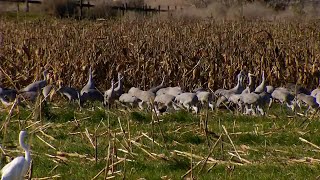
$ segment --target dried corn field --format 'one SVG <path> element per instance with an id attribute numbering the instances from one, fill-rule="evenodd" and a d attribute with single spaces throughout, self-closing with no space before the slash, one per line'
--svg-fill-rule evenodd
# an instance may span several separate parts
<path id="1" fill-rule="evenodd" d="M 53 73 L 52 82 L 55 83 L 60 78 L 64 83 L 78 88 L 85 84 L 88 66 L 93 66 L 95 83 L 102 89 L 107 89 L 107 82 L 120 71 L 125 75 L 125 87 L 137 86 L 148 88 L 161 81 L 162 76 L 165 76 L 168 85 L 179 85 L 185 89 L 189 89 L 200 86 L 216 89 L 223 86 L 231 87 L 239 70 L 242 69 L 259 72 L 263 69 L 267 72 L 267 81 L 274 86 L 282 85 L 288 82 L 297 82 L 311 88 L 317 86 L 319 74 L 319 60 L 318 62 L 320 40 L 319 21 L 300 22 L 270 21 L 216 21 L 212 19 L 172 18 L 127 18 L 97 22 L 91 21 L 58 20 L 54 19 L 17 21 L 3 18 L 0 22 L 0 31 L 3 41 L 0 51 L 0 65 L 3 69 L 1 82 L 6 86 L 14 86 L 8 77 L 12 78 L 14 85 L 19 89 L 40 76 L 43 67 L 49 68 Z"/>
<path id="2" fill-rule="evenodd" d="M 242 115 L 230 110 L 202 111 L 198 114 L 192 114 L 183 110 L 161 115 L 148 110 L 128 109 L 115 107 L 110 109 L 94 103 L 81 107 L 76 103 L 69 102 L 45 101 L 39 95 L 34 104 L 15 106 L 18 101 L 5 108 L 0 107 L 0 138 L 1 142 L 0 167 L 23 153 L 18 144 L 18 131 L 22 129 L 27 130 L 30 136 L 26 141 L 31 148 L 32 168 L 29 172 L 29 179 L 186 179 L 319 179 L 320 161 L 319 146 L 320 142 L 318 114 L 308 116 L 287 110 L 278 105 L 273 106 L 266 116 L 254 116 Z M 291 82 L 297 82 L 311 88 L 318 84 L 319 71 L 318 64 L 320 32 L 316 21 L 301 22 L 269 21 L 216 21 L 212 19 L 174 18 L 159 18 L 155 17 L 143 18 L 132 17 L 101 21 L 78 21 L 67 19 L 40 18 L 12 19 L 0 18 L 0 78 L 3 87 L 13 87 L 18 90 L 40 77 L 43 70 L 48 69 L 52 75 L 49 84 L 57 84 L 60 79 L 64 85 L 80 88 L 87 82 L 89 66 L 93 69 L 95 83 L 101 91 L 108 89 L 111 78 L 117 79 L 117 73 L 121 72 L 124 76 L 126 90 L 134 85 L 147 89 L 156 85 L 165 77 L 167 85 L 179 85 L 187 91 L 198 86 L 213 89 L 233 87 L 236 75 L 242 70 L 254 72 L 258 77 L 265 70 L 268 83 L 276 87 Z"/>

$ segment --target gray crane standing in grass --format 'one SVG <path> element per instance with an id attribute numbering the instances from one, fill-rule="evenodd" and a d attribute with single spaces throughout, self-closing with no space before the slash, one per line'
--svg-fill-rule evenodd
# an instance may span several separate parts
<path id="1" fill-rule="evenodd" d="M 256 114 L 256 110 L 262 115 L 266 114 L 264 108 L 266 104 L 269 104 L 271 97 L 272 96 L 265 91 L 267 91 L 265 79 L 264 72 L 262 72 L 262 79 L 261 83 L 258 87 L 257 86 L 253 92 L 252 93 L 251 86 L 250 88 L 251 84 L 250 79 L 253 75 L 249 73 L 248 75 L 249 77 L 249 84 L 247 88 L 243 92 L 240 97 L 240 102 L 244 104 L 245 108 L 245 114 L 250 114 L 251 112 L 255 115 Z"/>
<path id="2" fill-rule="evenodd" d="M 130 96 L 134 96 L 136 97 L 140 100 L 142 100 L 139 103 L 139 107 L 142 109 L 146 108 L 145 107 L 146 104 L 147 108 L 151 109 L 151 101 L 154 100 L 155 96 L 155 94 L 153 92 L 149 91 L 144 91 L 138 88 L 134 87 L 133 87 L 129 89 L 128 94 L 132 95 Z"/>
<path id="3" fill-rule="evenodd" d="M 259 86 L 255 88 L 254 92 L 259 94 L 260 93 L 265 92 L 268 90 L 266 88 L 265 75 L 264 71 L 262 71 L 262 80 Z"/>
<path id="4" fill-rule="evenodd" d="M 44 97 L 44 100 L 47 101 L 47 97 L 48 99 L 48 96 L 50 101 L 52 96 L 55 92 L 55 88 L 54 85 L 48 84 L 50 85 L 46 85 L 42 90 L 42 93 Z"/>
<path id="5" fill-rule="evenodd" d="M 147 91 L 140 91 L 140 93 L 139 91 L 137 95 L 136 93 L 136 97 L 140 99 L 141 101 L 140 103 L 139 101 L 139 106 L 141 109 L 145 109 L 144 108 L 146 105 L 148 109 L 151 109 L 151 103 L 154 99 L 155 98 L 155 94 L 153 92 Z"/>
<path id="6" fill-rule="evenodd" d="M 313 110 L 319 107 L 318 102 L 317 104 L 316 98 L 310 95 L 307 95 L 303 93 L 299 93 L 296 98 L 298 100 L 296 101 L 299 108 L 301 109 L 301 104 L 304 104 L 308 106 L 308 107 L 305 112 L 305 114 L 306 116 L 309 111 L 309 110 L 313 109 Z"/>
<path id="7" fill-rule="evenodd" d="M 247 78 L 248 76 L 248 83 L 246 88 L 239 94 L 231 94 L 229 98 L 229 101 L 232 103 L 237 105 L 238 107 L 239 112 L 242 112 L 243 111 L 243 107 L 242 103 L 241 98 L 242 95 L 250 93 L 252 90 L 252 77 L 255 75 L 249 72 Z"/>
<path id="8" fill-rule="evenodd" d="M 176 96 L 174 102 L 180 106 L 181 109 L 183 105 L 189 112 L 191 109 L 191 108 L 197 113 L 199 112 L 198 101 L 199 103 L 196 93 L 191 93 L 186 92 L 188 93 L 183 93 Z M 177 107 L 176 108 L 177 110 Z"/>
<path id="9" fill-rule="evenodd" d="M 207 91 L 199 90 L 200 91 L 196 91 L 196 95 L 198 99 L 201 104 L 201 108 L 205 108 L 203 107 L 207 108 L 207 107 L 211 108 L 212 111 L 214 109 L 213 100 L 214 100 L 213 95 L 212 93 Z"/>
<path id="10" fill-rule="evenodd" d="M 119 99 L 119 98 L 123 93 L 123 79 L 124 77 L 120 74 L 122 73 L 118 73 L 118 83 L 117 87 L 114 87 L 113 92 L 114 90 L 113 97 L 114 99 L 113 100 Z M 110 94 L 111 94 L 112 88 L 108 89 L 105 93 L 105 95 Z"/>
<path id="11" fill-rule="evenodd" d="M 319 84 L 317 88 L 313 90 L 312 90 L 310 95 L 314 97 L 316 97 L 318 93 L 319 95 L 320 93 L 320 87 L 319 89 L 320 83 L 320 77 L 319 80 Z"/>
<path id="12" fill-rule="evenodd" d="M 39 91 L 47 85 L 48 70 L 44 70 L 43 73 L 44 79 L 42 80 L 37 81 L 32 83 L 28 85 L 19 91 L 22 93 L 25 92 L 33 92 L 31 91 L 35 92 Z"/>
<path id="13" fill-rule="evenodd" d="M 253 92 L 252 91 L 252 78 L 254 75 L 249 72 L 248 75 L 248 80 L 249 78 L 248 84 L 245 90 L 238 96 L 237 97 L 239 98 L 235 98 L 234 102 L 235 101 L 238 100 L 238 104 L 240 111 L 243 111 L 243 107 L 242 107 L 243 105 L 245 109 L 244 114 L 248 114 L 253 113 L 254 115 L 256 114 L 255 110 L 257 106 L 258 98 L 259 100 L 259 95 Z"/>
<path id="14" fill-rule="evenodd" d="M 287 106 L 288 107 L 293 111 L 294 111 L 295 107 L 295 103 L 293 102 L 295 98 L 294 95 L 291 94 L 288 89 L 281 87 L 279 87 L 275 89 L 274 90 L 271 95 L 273 100 L 277 100 L 281 103 L 284 104 L 284 102 Z"/>
<path id="15" fill-rule="evenodd" d="M 47 84 L 48 74 L 49 76 L 48 71 L 46 68 L 43 72 L 44 79 L 42 80 L 37 81 L 30 84 L 25 87 L 18 92 L 21 94 L 22 94 L 23 98 L 27 100 L 34 101 L 35 101 L 38 95 L 39 91 L 43 89 Z"/>
<path id="16" fill-rule="evenodd" d="M 173 106 L 173 102 L 175 98 L 175 96 L 168 94 L 160 94 L 162 95 L 157 95 L 154 100 L 154 104 L 155 108 L 157 114 L 160 114 L 160 112 L 167 112 L 171 110 L 172 110 Z"/>
<path id="17" fill-rule="evenodd" d="M 74 88 L 66 86 L 62 86 L 62 82 L 61 80 L 58 82 L 59 84 L 57 91 L 58 92 L 64 96 L 68 98 L 69 102 L 79 101 L 80 94 L 78 90 Z"/>
<path id="18" fill-rule="evenodd" d="M 227 96 L 233 94 L 240 94 L 244 89 L 242 85 L 242 83 L 243 71 L 239 71 L 241 72 L 237 75 L 237 82 L 236 86 L 231 89 L 219 89 L 214 92 L 214 95 L 218 97 L 221 96 Z"/>
<path id="19" fill-rule="evenodd" d="M 257 108 L 258 102 L 258 101 L 260 97 L 259 95 L 253 92 L 249 92 L 251 93 L 246 93 L 242 95 L 241 95 L 240 99 L 244 105 L 245 107 L 245 114 L 250 114 L 252 112 L 254 116 L 256 114 L 255 109 Z M 261 112 L 261 114 L 265 114 L 263 113 Z"/>
<path id="20" fill-rule="evenodd" d="M 115 101 L 116 97 L 116 92 L 113 90 L 115 89 L 114 86 L 114 81 L 112 78 L 111 84 L 111 88 L 107 91 L 105 91 L 104 96 L 104 106 L 107 106 L 107 104 L 109 109 L 110 109 L 113 102 Z"/>
<path id="21" fill-rule="evenodd" d="M 15 100 L 17 95 L 17 91 L 13 89 L 1 88 L 0 86 L 0 100 L 5 107 L 12 105 L 13 101 Z"/>
<path id="22" fill-rule="evenodd" d="M 89 75 L 87 83 L 81 90 L 80 93 L 80 103 L 81 107 L 86 101 L 97 101 L 102 102 L 104 101 L 104 97 L 101 93 L 101 92 L 97 90 L 94 84 L 94 82 L 92 76 L 92 71 L 90 66 L 89 71 Z"/>
<path id="23" fill-rule="evenodd" d="M 268 87 L 266 85 L 265 74 L 263 70 L 262 72 L 262 79 L 260 84 L 257 88 L 256 86 L 254 93 L 258 94 L 259 96 L 258 102 L 257 109 L 263 116 L 264 114 L 264 110 L 267 104 L 268 106 L 268 111 L 271 105 L 272 99 L 272 98 L 271 94 L 273 90 L 272 91 L 272 87 L 269 86 L 269 90 L 268 92 Z"/>
<path id="24" fill-rule="evenodd" d="M 231 89 L 228 90 L 224 89 L 219 89 L 214 92 L 214 96 L 218 98 L 216 103 L 216 107 L 219 107 L 220 105 L 225 103 L 229 101 L 230 96 L 233 94 L 238 94 L 242 93 L 244 89 L 242 85 L 243 73 L 243 71 L 239 71 L 241 72 L 237 75 L 237 83 L 235 87 Z"/>

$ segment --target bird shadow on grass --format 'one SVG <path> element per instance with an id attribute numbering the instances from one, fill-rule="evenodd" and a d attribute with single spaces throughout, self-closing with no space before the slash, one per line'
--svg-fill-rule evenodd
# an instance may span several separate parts
<path id="1" fill-rule="evenodd" d="M 202 137 L 201 137 L 198 135 L 191 132 L 186 132 L 188 133 L 185 133 L 182 135 L 181 136 L 179 139 L 182 143 L 189 143 L 198 145 L 205 142 L 205 139 Z"/>
<path id="2" fill-rule="evenodd" d="M 131 112 L 130 115 L 131 119 L 138 122 L 146 123 L 150 123 L 152 121 L 152 117 L 151 114 L 147 114 L 140 112 Z"/>
<path id="3" fill-rule="evenodd" d="M 199 117 L 198 117 L 193 114 L 183 110 L 182 110 L 180 111 L 179 111 L 172 113 L 164 115 L 163 118 L 165 121 L 170 122 L 174 121 L 179 122 L 195 122 L 199 121 Z"/>

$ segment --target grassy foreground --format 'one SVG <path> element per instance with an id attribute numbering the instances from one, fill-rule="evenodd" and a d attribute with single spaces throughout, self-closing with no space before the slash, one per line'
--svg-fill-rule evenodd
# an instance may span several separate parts
<path id="1" fill-rule="evenodd" d="M 48 104 L 41 113 L 20 107 L 20 112 L 14 111 L 8 120 L 8 110 L 1 110 L 0 116 L 1 122 L 1 138 L 5 153 L 11 157 L 15 157 L 23 153 L 18 143 L 18 136 L 20 129 L 27 129 L 29 136 L 27 142 L 31 147 L 33 161 L 32 178 L 67 179 L 102 179 L 106 177 L 118 179 L 122 178 L 131 179 L 176 179 L 193 177 L 199 179 L 314 179 L 320 175 L 320 157 L 319 148 L 299 139 L 300 137 L 315 144 L 320 144 L 319 122 L 317 118 L 307 119 L 305 117 L 293 116 L 286 112 L 281 112 L 279 107 L 272 109 L 268 117 L 253 117 L 233 114 L 227 111 L 208 112 L 208 129 L 207 134 L 199 124 L 205 120 L 206 113 L 195 115 L 182 111 L 164 115 L 158 118 L 151 113 L 134 110 L 106 110 L 102 107 L 96 106 L 80 110 L 75 106 L 64 104 Z M 9 158 L 2 158 L 1 165 L 7 163 Z M 108 172 L 103 170 L 108 166 Z"/>

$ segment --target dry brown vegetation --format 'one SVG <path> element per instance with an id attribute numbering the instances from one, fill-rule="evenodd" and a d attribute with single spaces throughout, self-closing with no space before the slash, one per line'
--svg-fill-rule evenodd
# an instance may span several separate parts
<path id="1" fill-rule="evenodd" d="M 199 85 L 214 89 L 221 88 L 225 83 L 228 88 L 234 85 L 236 72 L 242 69 L 258 72 L 266 70 L 268 83 L 276 86 L 296 81 L 309 87 L 314 87 L 318 84 L 319 70 L 319 23 L 315 21 L 301 22 L 269 21 L 221 21 L 179 18 L 155 18 L 125 18 L 100 22 L 92 21 L 57 20 L 53 19 L 22 21 L 0 19 L 0 33 L 3 34 L 4 43 L 0 49 L 1 55 L 0 65 L 16 86 L 20 88 L 37 78 L 41 78 L 40 73 L 45 66 L 53 71 L 53 83 L 62 78 L 64 84 L 75 86 L 79 88 L 86 83 L 88 66 L 92 66 L 94 70 L 94 79 L 100 89 L 108 88 L 109 81 L 112 77 L 116 77 L 117 72 L 122 72 L 125 76 L 125 87 L 137 86 L 147 88 L 160 82 L 163 74 L 166 78 L 167 85 L 180 85 L 187 90 Z M 3 72 L 1 81 L 3 86 L 13 86 Z"/>

